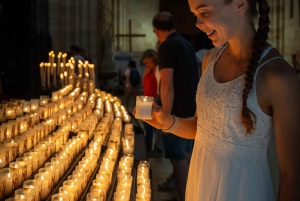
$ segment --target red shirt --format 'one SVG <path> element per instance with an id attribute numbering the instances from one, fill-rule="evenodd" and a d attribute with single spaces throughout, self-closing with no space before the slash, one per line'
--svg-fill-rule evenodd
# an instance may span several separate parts
<path id="1" fill-rule="evenodd" d="M 146 96 L 153 96 L 155 98 L 157 94 L 157 82 L 155 76 L 155 72 L 151 72 L 146 75 L 145 76 L 143 80 L 144 94 Z"/>

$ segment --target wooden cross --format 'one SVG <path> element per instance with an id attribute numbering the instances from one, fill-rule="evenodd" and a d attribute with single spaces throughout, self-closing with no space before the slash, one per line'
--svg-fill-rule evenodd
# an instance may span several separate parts
<path id="1" fill-rule="evenodd" d="M 144 37 L 147 35 L 143 34 L 132 34 L 131 25 L 131 19 L 129 19 L 129 34 L 118 34 L 116 35 L 117 39 L 117 50 L 119 50 L 119 37 L 129 37 L 129 51 L 132 51 L 132 37 Z"/>

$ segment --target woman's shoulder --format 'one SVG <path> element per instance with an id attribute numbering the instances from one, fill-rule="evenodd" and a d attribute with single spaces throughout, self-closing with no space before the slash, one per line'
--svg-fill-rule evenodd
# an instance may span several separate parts
<path id="1" fill-rule="evenodd" d="M 268 93 L 264 93 L 269 95 L 269 99 L 270 97 L 274 97 L 282 95 L 286 95 L 295 93 L 295 89 L 300 87 L 300 83 L 297 74 L 295 70 L 281 55 L 274 47 L 261 61 L 260 64 L 265 63 L 259 70 L 257 75 L 257 79 L 259 86 L 263 88 L 265 92 L 270 92 L 274 95 Z"/>
<path id="2" fill-rule="evenodd" d="M 294 76 L 298 77 L 297 76 L 295 69 L 284 59 L 277 49 L 273 48 L 269 52 L 260 62 L 259 64 L 261 64 L 265 63 L 266 64 L 261 67 L 261 72 L 266 80 L 283 79 L 288 79 Z"/>

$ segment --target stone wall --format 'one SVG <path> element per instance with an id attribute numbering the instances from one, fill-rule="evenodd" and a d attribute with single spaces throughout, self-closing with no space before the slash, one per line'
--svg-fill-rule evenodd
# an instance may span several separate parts
<path id="1" fill-rule="evenodd" d="M 113 46 L 113 51 L 129 51 L 129 37 L 116 37 L 117 34 L 129 34 L 129 20 L 131 19 L 132 28 L 131 29 L 132 34 L 145 34 L 145 37 L 132 37 L 132 51 L 138 52 L 142 52 L 149 48 L 156 49 L 157 38 L 154 32 L 153 34 L 152 20 L 153 16 L 159 11 L 159 0 L 114 0 L 114 13 Z"/>
<path id="2" fill-rule="evenodd" d="M 269 5 L 271 10 L 270 14 L 271 26 L 270 40 L 269 42 L 277 48 L 288 62 L 293 65 L 295 64 L 296 55 L 300 50 L 300 9 L 299 1 L 293 0 L 294 1 L 288 0 L 290 1 L 282 0 L 268 0 Z M 292 1 L 295 5 L 290 5 Z M 290 14 L 293 13 L 293 15 Z"/>

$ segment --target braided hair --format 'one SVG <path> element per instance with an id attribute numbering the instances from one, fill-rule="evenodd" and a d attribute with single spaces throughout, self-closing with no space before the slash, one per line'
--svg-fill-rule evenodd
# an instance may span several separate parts
<path id="1" fill-rule="evenodd" d="M 266 0 L 248 0 L 249 8 L 248 12 L 250 21 L 250 24 L 254 27 L 253 19 L 259 14 L 258 27 L 253 41 L 252 48 L 252 55 L 248 65 L 245 77 L 245 84 L 242 97 L 242 105 L 241 120 L 244 127 L 245 127 L 248 135 L 254 130 L 256 121 L 256 116 L 247 106 L 247 100 L 249 93 L 253 87 L 253 81 L 254 74 L 258 65 L 259 60 L 264 48 L 265 48 L 268 37 L 268 33 L 270 30 L 269 26 L 270 22 L 268 14 L 270 10 L 268 4 Z M 233 0 L 226 0 L 226 3 L 229 3 Z M 258 3 L 258 14 L 256 7 Z"/>

